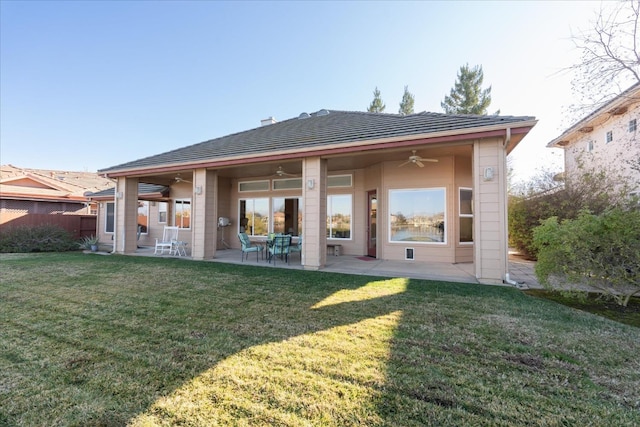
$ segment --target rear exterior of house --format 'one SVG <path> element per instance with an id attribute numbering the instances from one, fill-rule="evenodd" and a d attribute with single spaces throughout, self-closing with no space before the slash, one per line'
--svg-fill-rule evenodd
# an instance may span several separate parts
<path id="1" fill-rule="evenodd" d="M 162 235 L 164 225 L 180 226 L 180 240 L 186 241 L 194 259 L 210 259 L 227 247 L 240 248 L 237 232 L 244 231 L 254 240 L 264 240 L 270 232 L 304 236 L 301 261 L 305 269 L 320 270 L 337 245 L 342 255 L 367 256 L 410 263 L 422 262 L 473 263 L 478 281 L 488 283 L 502 283 L 508 271 L 506 157 L 537 122 L 531 117 L 472 116 L 422 113 L 407 116 L 387 114 L 320 110 L 314 113 L 275 123 L 270 120 L 260 127 L 99 171 L 118 181 L 112 196 L 101 194 L 98 227 L 104 241 L 113 239 L 115 253 L 135 252 L 137 245 L 151 244 Z M 167 190 L 145 195 L 141 185 L 161 186 Z M 137 237 L 137 229 L 146 230 Z"/>

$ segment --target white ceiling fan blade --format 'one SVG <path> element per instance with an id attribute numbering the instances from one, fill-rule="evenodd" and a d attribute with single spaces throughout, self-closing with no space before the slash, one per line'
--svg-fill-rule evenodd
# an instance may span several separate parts
<path id="1" fill-rule="evenodd" d="M 431 162 L 435 163 L 439 161 L 437 159 L 421 158 L 419 159 L 417 159 L 423 162 Z"/>
<path id="2" fill-rule="evenodd" d="M 402 167 L 409 163 L 411 163 L 411 160 L 407 161 L 398 165 L 398 167 Z"/>
<path id="3" fill-rule="evenodd" d="M 415 162 L 421 169 L 422 167 L 423 169 L 424 165 L 420 160 L 416 159 Z"/>

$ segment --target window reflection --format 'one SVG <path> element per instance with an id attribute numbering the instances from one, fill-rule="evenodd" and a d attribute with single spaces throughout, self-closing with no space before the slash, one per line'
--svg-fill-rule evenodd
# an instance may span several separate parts
<path id="1" fill-rule="evenodd" d="M 255 199 L 246 199 L 240 200 L 239 223 L 240 228 L 239 230 L 251 236 L 265 236 L 268 234 L 269 212 L 269 198 L 257 198 Z"/>
<path id="2" fill-rule="evenodd" d="M 389 196 L 390 228 L 390 242 L 410 242 L 437 243 L 445 242 L 445 189 L 440 188 L 420 189 L 390 190 Z"/>
<path id="3" fill-rule="evenodd" d="M 345 195 L 329 195 L 327 198 L 327 237 L 335 239 L 351 239 L 352 196 L 349 193 Z"/>

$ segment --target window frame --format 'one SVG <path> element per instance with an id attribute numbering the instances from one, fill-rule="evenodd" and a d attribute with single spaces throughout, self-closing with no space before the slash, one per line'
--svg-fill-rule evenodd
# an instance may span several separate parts
<path id="1" fill-rule="evenodd" d="M 112 202 L 108 200 L 105 204 L 105 221 L 104 232 L 107 234 L 115 234 L 115 201 Z M 113 230 L 109 231 L 109 226 L 111 222 L 111 229 Z M 109 206 L 111 206 L 111 214 L 110 211 Z M 111 221 L 109 220 L 109 216 L 111 216 Z"/>
<path id="2" fill-rule="evenodd" d="M 299 236 L 302 234 L 302 230 L 304 218 L 303 203 L 303 198 L 300 196 L 275 196 L 270 199 L 271 204 L 270 208 L 271 216 L 269 231 L 275 233 L 281 232 L 283 234 L 290 234 L 293 236 Z M 296 200 L 297 204 L 296 210 L 298 214 L 298 216 L 302 215 L 299 221 L 296 221 L 298 232 L 289 233 L 288 230 L 276 231 L 276 227 L 275 220 L 277 211 L 275 211 L 278 200 L 278 204 L 281 200 L 283 204 L 283 212 L 286 216 L 286 201 L 288 200 Z M 283 220 L 286 222 L 286 218 Z M 285 226 L 283 223 L 283 227 Z"/>
<path id="3" fill-rule="evenodd" d="M 158 202 L 158 214 L 157 218 L 158 220 L 158 224 L 166 224 L 168 223 L 169 203 L 165 201 L 162 201 Z M 162 218 L 162 213 L 164 213 L 164 221 Z M 164 209 L 163 211 L 163 207 L 164 205 Z"/>
<path id="4" fill-rule="evenodd" d="M 245 226 L 244 231 L 248 236 L 253 237 L 266 237 L 269 233 L 272 228 L 271 222 L 272 220 L 271 215 L 271 201 L 269 197 L 248 197 L 246 198 L 238 198 L 238 205 L 237 232 L 241 232 L 239 227 L 243 227 L 242 222 L 242 218 L 241 216 L 243 212 L 242 207 L 242 203 L 245 202 L 245 209 L 244 211 L 246 216 L 247 209 L 246 205 L 248 201 L 252 201 L 251 212 L 255 212 L 255 201 L 258 200 L 262 201 L 266 201 L 266 230 L 265 234 L 254 234 L 255 226 L 255 215 L 254 217 L 254 221 L 249 230 L 248 231 L 249 225 Z"/>
<path id="5" fill-rule="evenodd" d="M 613 131 L 611 130 L 609 131 L 607 131 L 606 134 L 605 140 L 607 144 L 613 141 Z"/>
<path id="6" fill-rule="evenodd" d="M 459 187 L 458 196 L 458 212 L 459 216 L 458 227 L 458 243 L 461 245 L 474 245 L 474 239 L 473 220 L 474 216 L 473 207 L 473 188 L 467 187 Z M 461 233 L 462 228 L 461 221 L 464 218 L 471 218 L 471 241 L 461 241 L 462 236 Z M 462 213 L 462 191 L 467 191 L 471 193 L 470 203 L 470 207 L 471 213 Z"/>
<path id="7" fill-rule="evenodd" d="M 354 207 L 353 209 L 354 198 L 351 193 L 339 193 L 335 194 L 331 194 L 327 195 L 326 214 L 326 228 L 327 240 L 336 241 L 349 241 L 353 240 L 353 217 Z M 333 198 L 338 197 L 349 197 L 349 203 L 348 205 L 350 210 L 349 215 L 349 237 L 332 237 L 333 231 L 332 227 L 333 221 L 330 220 L 334 216 L 333 207 Z"/>
<path id="8" fill-rule="evenodd" d="M 143 200 L 138 200 L 138 216 L 137 216 L 139 222 L 140 219 L 140 213 L 141 205 L 146 206 L 146 224 L 140 224 L 138 221 L 138 225 L 143 227 L 141 233 L 141 235 L 148 235 L 149 233 L 150 215 L 150 205 L 149 201 Z"/>
<path id="9" fill-rule="evenodd" d="M 628 124 L 628 131 L 629 133 L 633 133 L 637 131 L 637 119 L 633 118 L 635 119 L 631 119 Z"/>
<path id="10" fill-rule="evenodd" d="M 191 198 L 182 198 L 178 199 L 175 199 L 173 203 L 173 220 L 174 226 L 178 227 L 182 230 L 191 230 L 192 203 Z M 184 206 L 185 204 L 189 204 L 189 227 L 183 227 L 184 221 L 179 225 L 176 220 L 179 210 L 178 205 Z M 180 212 L 184 211 L 180 208 Z"/>
<path id="11" fill-rule="evenodd" d="M 259 180 L 243 181 L 239 181 L 238 184 L 238 191 L 239 193 L 262 192 L 266 192 L 270 191 L 270 180 L 266 179 L 268 180 Z M 265 184 L 267 188 L 261 189 L 263 188 L 253 189 L 242 189 L 242 185 L 245 184 L 259 184 L 257 183 Z"/>
<path id="12" fill-rule="evenodd" d="M 444 246 L 448 245 L 447 236 L 448 227 L 447 220 L 447 194 L 446 187 L 428 187 L 426 188 L 405 188 L 389 189 L 388 192 L 387 229 L 388 235 L 387 239 L 388 243 L 396 245 L 400 244 Z M 392 204 L 393 192 L 407 192 L 411 193 L 428 192 L 436 192 L 436 191 L 440 192 L 442 196 L 442 236 L 442 241 L 401 240 L 393 240 L 393 221 L 391 220 L 392 212 L 394 212 Z M 419 200 L 419 198 L 414 197 L 414 200 Z"/>
<path id="13" fill-rule="evenodd" d="M 353 187 L 353 175 L 351 174 L 340 174 L 336 175 L 329 175 L 327 178 L 327 188 L 349 188 Z M 331 185 L 330 181 L 333 179 L 334 180 L 347 177 L 350 178 L 349 179 L 349 184 L 347 185 L 341 185 L 337 184 Z"/>

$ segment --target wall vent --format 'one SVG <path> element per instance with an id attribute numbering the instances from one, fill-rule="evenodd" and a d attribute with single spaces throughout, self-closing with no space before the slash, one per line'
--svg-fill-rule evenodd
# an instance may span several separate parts
<path id="1" fill-rule="evenodd" d="M 405 248 L 405 260 L 414 260 L 414 248 Z"/>

